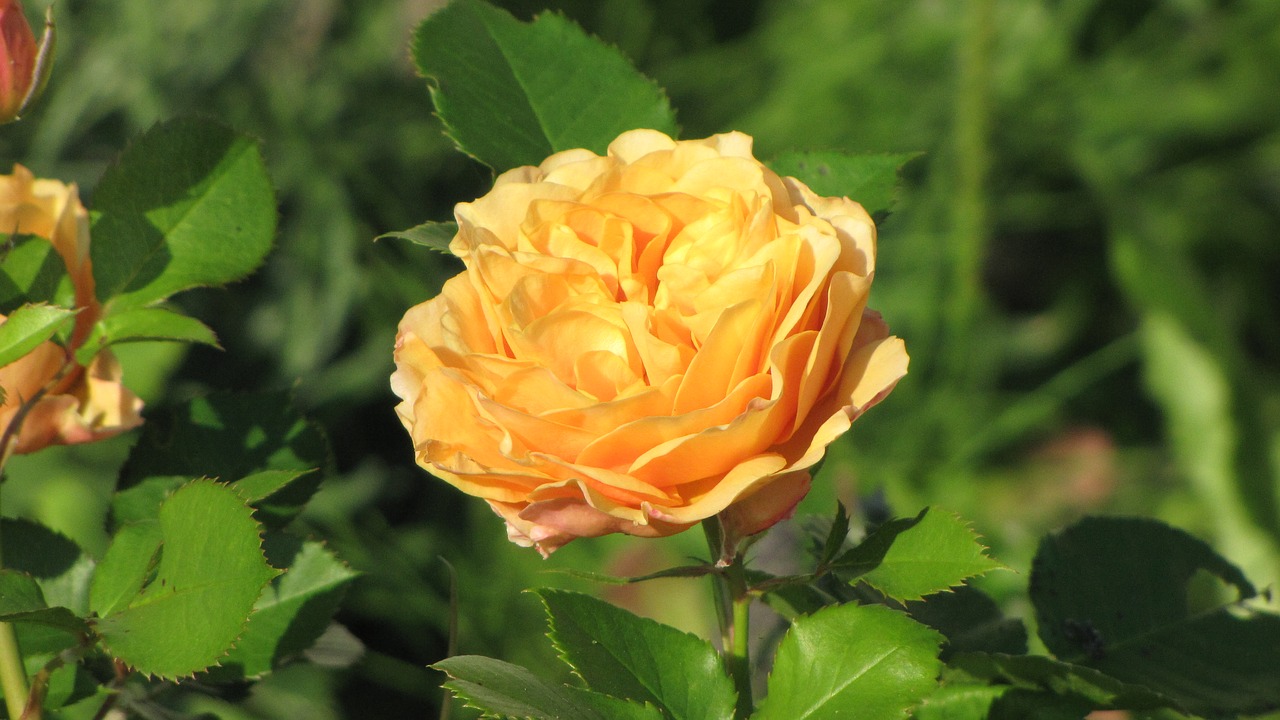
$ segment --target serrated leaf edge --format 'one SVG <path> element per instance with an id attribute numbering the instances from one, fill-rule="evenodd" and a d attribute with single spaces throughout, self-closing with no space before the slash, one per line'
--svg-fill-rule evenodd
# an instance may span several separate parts
<path id="1" fill-rule="evenodd" d="M 951 583 L 945 588 L 939 589 L 929 593 L 899 596 L 891 596 L 876 584 L 868 581 L 866 577 L 872 571 L 868 571 L 853 579 L 853 583 L 861 582 L 899 603 L 922 600 L 930 595 L 940 592 L 952 592 L 952 589 L 965 584 L 971 579 L 981 577 L 990 572 L 1001 570 L 1016 572 L 1016 571 L 987 554 L 991 548 L 982 542 L 983 535 L 974 528 L 973 523 L 958 514 L 947 509 L 936 506 L 929 506 L 926 512 L 939 512 L 944 513 L 957 521 L 968 533 L 975 545 L 979 547 L 978 557 L 990 562 L 991 566 L 966 576 L 957 582 Z"/>
<path id="2" fill-rule="evenodd" d="M 183 673 L 168 674 L 145 671 L 120 659 L 110 645 L 106 638 L 94 632 L 95 639 L 113 659 L 148 679 L 157 679 L 169 681 L 177 681 L 194 679 L 198 673 L 203 672 L 215 667 L 221 667 L 222 661 L 228 657 L 246 631 L 250 618 L 257 610 L 253 607 L 243 620 L 235 637 L 231 642 L 211 664 Z M 284 572 L 268 563 L 262 548 L 263 537 L 261 523 L 253 519 L 258 526 L 258 551 L 263 563 L 274 572 L 258 589 L 258 599 L 269 584 Z M 176 488 L 166 495 L 165 501 L 180 489 L 199 484 L 219 485 L 226 488 L 227 485 L 211 478 L 205 477 L 195 479 Z M 250 516 L 252 520 L 252 508 L 237 489 L 228 487 L 244 504 L 245 508 L 251 511 Z M 88 618 L 90 626 L 94 626 L 96 618 Z"/>
<path id="3" fill-rule="evenodd" d="M 634 60 L 613 43 L 608 42 L 589 32 L 562 12 L 552 10 L 538 13 L 529 23 L 511 16 L 519 24 L 533 26 L 542 18 L 549 15 L 557 16 L 570 24 L 587 38 L 611 50 L 656 92 L 660 99 L 660 103 L 671 119 L 674 140 L 680 136 L 680 124 L 666 88 L 655 79 L 640 71 Z M 429 73 L 423 72 L 416 62 L 419 28 L 432 17 L 428 15 L 415 28 L 409 52 L 417 74 L 427 82 L 433 108 L 432 115 L 440 121 L 444 134 L 459 152 L 498 173 L 515 168 L 497 168 L 480 158 L 466 147 L 457 136 L 457 131 L 454 125 L 441 115 L 436 97 L 441 90 L 439 78 Z M 538 130 L 552 148 L 552 154 L 576 148 L 563 148 L 556 150 L 552 141 L 540 124 Z M 498 8 L 508 15 L 506 10 Z"/>
<path id="4" fill-rule="evenodd" d="M 557 657 L 568 667 L 573 675 L 581 680 L 584 686 L 594 692 L 601 692 L 593 689 L 574 663 L 569 660 L 566 648 L 555 638 L 556 623 L 544 594 L 581 594 L 553 588 L 536 588 L 524 591 L 536 595 L 542 604 L 547 617 L 548 630 L 545 634 L 556 652 Z M 636 614 L 636 618 L 644 623 L 682 634 L 702 644 L 707 644 L 706 640 L 696 635 Z M 728 678 L 728 672 L 721 657 L 716 655 L 721 672 Z M 658 698 L 659 694 L 646 685 L 645 687 L 653 697 Z M 642 702 L 632 698 L 617 698 L 632 702 Z M 582 594 L 604 604 L 608 603 L 588 595 Z M 659 711 L 663 711 L 664 705 L 658 704 Z M 737 692 L 735 687 L 734 696 L 736 702 Z M 648 700 L 643 703 L 650 704 Z"/>
<path id="5" fill-rule="evenodd" d="M 195 113 L 157 121 L 144 131 L 130 138 L 122 149 L 104 169 L 94 187 L 100 187 L 103 180 L 118 171 L 125 157 L 144 139 L 161 128 L 191 122 L 209 123 L 229 132 L 235 137 L 246 142 L 246 149 L 256 150 L 263 169 L 273 205 L 277 210 L 272 221 L 270 246 L 251 268 L 246 269 L 241 277 L 219 285 L 199 283 L 185 287 L 167 296 L 129 307 L 153 307 L 164 302 L 170 297 L 193 289 L 211 287 L 221 287 L 241 281 L 257 272 L 265 263 L 275 245 L 279 227 L 278 197 L 279 191 L 267 168 L 265 155 L 263 151 L 265 144 L 261 137 L 238 130 L 213 116 Z M 111 303 L 128 291 L 122 290 L 106 300 L 99 298 L 104 307 L 103 312 L 104 316 L 111 311 Z M 89 208 L 91 226 L 102 213 Z"/>

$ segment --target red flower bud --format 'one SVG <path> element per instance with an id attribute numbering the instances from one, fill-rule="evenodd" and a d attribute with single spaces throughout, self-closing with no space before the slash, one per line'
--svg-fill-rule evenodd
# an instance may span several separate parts
<path id="1" fill-rule="evenodd" d="M 37 45 L 33 32 L 26 18 L 19 0 L 0 0 L 0 125 L 15 120 L 40 93 L 48 76 L 53 45 L 53 27 L 51 11 L 46 16 L 46 28 L 41 43 Z"/>

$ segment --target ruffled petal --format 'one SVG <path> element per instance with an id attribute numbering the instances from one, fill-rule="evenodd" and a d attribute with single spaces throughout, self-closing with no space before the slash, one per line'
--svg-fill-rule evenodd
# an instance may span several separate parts
<path id="1" fill-rule="evenodd" d="M 847 198 L 822 198 L 794 178 L 781 178 L 752 157 L 752 139 L 738 132 L 682 142 L 650 129 L 620 135 L 602 157 L 582 149 L 555 153 L 540 165 L 503 172 L 488 195 L 455 208 L 460 230 L 450 247 L 468 269 L 446 284 L 440 297 L 410 310 L 400 325 L 392 387 L 401 400 L 397 408 L 422 466 L 468 493 L 484 498 L 507 523 L 510 539 L 548 554 L 572 539 L 618 532 L 648 537 L 672 534 L 717 514 L 731 540 L 763 530 L 790 514 L 810 486 L 809 470 L 858 415 L 882 399 L 907 370 L 906 350 L 867 304 L 875 268 L 875 226 L 861 205 Z"/>

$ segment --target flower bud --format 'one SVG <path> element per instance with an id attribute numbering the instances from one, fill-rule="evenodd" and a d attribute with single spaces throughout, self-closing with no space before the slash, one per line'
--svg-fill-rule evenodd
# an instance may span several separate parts
<path id="1" fill-rule="evenodd" d="M 22 113 L 42 92 L 51 68 L 55 35 L 51 7 L 46 13 L 46 24 L 43 38 L 38 46 L 19 0 L 0 0 L 0 124 L 17 120 Z"/>

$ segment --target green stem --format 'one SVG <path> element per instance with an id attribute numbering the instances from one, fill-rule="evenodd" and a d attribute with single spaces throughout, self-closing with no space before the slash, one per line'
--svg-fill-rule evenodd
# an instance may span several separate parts
<path id="1" fill-rule="evenodd" d="M 746 590 L 745 575 L 741 556 L 736 556 L 732 565 L 728 568 L 727 577 L 732 596 L 732 643 L 726 655 L 726 661 L 738 691 L 737 711 L 740 718 L 747 718 L 751 713 L 754 705 L 752 688 L 749 641 L 750 637 L 749 624 L 749 610 L 752 599 Z"/>
<path id="2" fill-rule="evenodd" d="M 39 720 L 40 714 L 38 707 L 33 715 L 25 713 L 29 695 L 25 668 L 13 624 L 0 621 L 0 689 L 3 693 L 9 717 L 18 720 Z M 0 435 L 0 479 L 3 478 L 4 467 L 16 448 L 21 427 L 26 416 L 47 391 L 66 371 L 65 363 L 52 381 L 20 405 L 18 410 Z M 3 569 L 3 548 L 0 546 L 0 569 Z"/>
<path id="3" fill-rule="evenodd" d="M 0 624 L 0 686 L 3 690 L 7 710 L 10 718 L 22 718 L 27 701 L 28 692 L 25 671 L 13 626 L 8 622 Z"/>
<path id="4" fill-rule="evenodd" d="M 754 706 L 751 677 L 749 642 L 749 612 L 751 600 L 746 581 L 744 558 L 735 550 L 732 561 L 719 572 L 713 575 L 713 588 L 721 636 L 722 656 L 737 690 L 736 718 L 746 718 L 750 716 Z M 702 522 L 713 562 L 722 556 L 723 536 L 718 518 L 712 517 Z"/>
<path id="5" fill-rule="evenodd" d="M 952 288 L 948 306 L 948 321 L 953 340 L 952 371 L 962 378 L 972 380 L 975 353 L 982 352 L 975 344 L 972 331 L 985 299 L 982 287 L 982 262 L 989 232 L 989 210 L 986 190 L 990 161 L 990 87 L 991 59 L 994 30 L 994 0 L 974 0 L 966 6 L 964 30 L 959 39 L 959 85 L 955 109 L 956 184 L 951 207 L 954 237 L 951 243 L 953 268 Z"/>
<path id="6" fill-rule="evenodd" d="M 729 648 L 732 642 L 732 625 L 730 611 L 730 600 L 723 577 L 719 573 L 711 575 L 715 610 L 721 637 L 721 648 Z M 721 528 L 718 518 L 712 517 L 704 520 L 702 526 L 710 552 L 711 562 L 715 563 L 720 556 L 721 548 Z"/>
<path id="7" fill-rule="evenodd" d="M 442 556 L 437 557 L 448 571 L 449 579 L 449 612 L 448 635 L 446 657 L 454 657 L 457 653 L 459 599 L 457 578 L 455 568 Z M 453 692 L 445 691 L 442 699 L 439 720 L 450 720 L 452 707 Z"/>
<path id="8" fill-rule="evenodd" d="M 27 680 L 25 670 L 13 625 L 6 622 L 0 622 L 0 688 L 3 692 L 8 716 L 15 719 L 22 718 L 28 698 Z M 0 562 L 0 568 L 4 567 Z"/>

